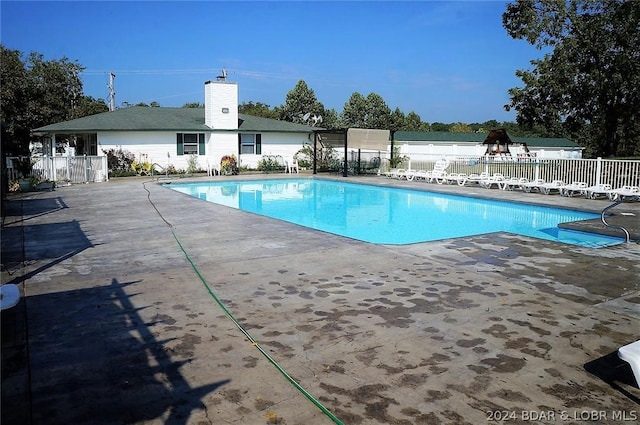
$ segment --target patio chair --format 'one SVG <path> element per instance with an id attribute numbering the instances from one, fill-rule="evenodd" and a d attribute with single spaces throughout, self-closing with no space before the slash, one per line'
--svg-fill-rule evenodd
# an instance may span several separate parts
<path id="1" fill-rule="evenodd" d="M 636 381 L 636 385 L 640 388 L 640 340 L 629 344 L 622 347 L 618 349 L 618 357 L 623 360 L 627 362 L 631 367 L 634 376 Z"/>
<path id="2" fill-rule="evenodd" d="M 488 178 L 489 178 L 489 174 L 487 172 L 483 172 L 479 174 L 471 174 L 467 176 L 467 178 L 458 181 L 459 186 L 465 186 L 467 183 L 475 185 L 475 184 L 479 184 L 479 182 Z"/>
<path id="3" fill-rule="evenodd" d="M 413 171 L 412 169 L 411 173 L 407 172 L 406 176 L 407 180 L 411 181 L 416 180 L 416 181 L 421 180 L 426 180 L 427 178 L 427 171 L 425 170 L 421 170 Z"/>
<path id="4" fill-rule="evenodd" d="M 435 164 L 433 169 L 425 173 L 427 174 L 426 179 L 430 182 L 437 182 L 438 184 L 442 184 L 446 175 L 446 170 L 449 165 L 449 161 L 446 159 L 439 159 Z"/>
<path id="5" fill-rule="evenodd" d="M 546 184 L 545 180 L 541 179 L 537 179 L 526 183 L 521 186 L 524 192 L 530 193 L 536 191 L 541 192 L 541 187 L 545 184 Z"/>
<path id="6" fill-rule="evenodd" d="M 397 174 L 400 169 L 398 168 L 390 168 L 390 169 L 384 172 L 383 175 L 388 178 L 394 178 Z"/>
<path id="7" fill-rule="evenodd" d="M 554 193 L 552 192 L 557 192 L 559 195 L 561 192 L 561 188 L 566 185 L 565 184 L 562 180 L 553 180 L 552 182 L 543 184 L 540 188 L 540 192 L 543 194 L 548 195 Z"/>
<path id="8" fill-rule="evenodd" d="M 612 189 L 612 185 L 608 184 L 597 184 L 599 185 L 590 186 L 585 188 L 584 193 L 585 197 L 589 199 L 597 199 L 602 196 L 606 198 Z"/>
<path id="9" fill-rule="evenodd" d="M 560 193 L 562 196 L 571 197 L 578 195 L 583 195 L 587 187 L 587 183 L 581 182 L 576 181 L 571 183 L 572 184 L 565 185 L 560 188 Z"/>
<path id="10" fill-rule="evenodd" d="M 609 199 L 613 201 L 620 201 L 636 199 L 640 199 L 640 190 L 638 186 L 630 186 L 626 185 L 619 188 L 608 191 L 607 195 L 608 195 Z"/>
<path id="11" fill-rule="evenodd" d="M 468 178 L 467 174 L 463 173 L 449 173 L 442 178 L 443 182 L 449 184 L 457 184 L 461 181 L 465 180 Z"/>
<path id="12" fill-rule="evenodd" d="M 512 177 L 509 179 L 505 180 L 502 186 L 503 191 L 504 190 L 514 190 L 518 188 L 522 190 L 522 186 L 530 182 L 527 178 L 522 178 Z"/>
<path id="13" fill-rule="evenodd" d="M 293 173 L 295 170 L 295 173 L 299 173 L 299 167 L 298 163 L 296 159 L 292 157 L 289 157 L 285 159 L 286 167 L 286 173 Z"/>
<path id="14" fill-rule="evenodd" d="M 206 163 L 208 176 L 211 176 L 220 175 L 220 159 L 208 158 L 207 157 Z"/>
<path id="15" fill-rule="evenodd" d="M 490 189 L 497 186 L 498 189 L 502 189 L 502 186 L 506 180 L 502 173 L 494 173 L 493 175 L 485 179 L 479 181 L 479 185 L 486 189 Z"/>

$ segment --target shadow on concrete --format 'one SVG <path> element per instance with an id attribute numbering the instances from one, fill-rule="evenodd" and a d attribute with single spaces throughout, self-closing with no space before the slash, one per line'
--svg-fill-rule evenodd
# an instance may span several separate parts
<path id="1" fill-rule="evenodd" d="M 180 371 L 181 366 L 190 360 L 173 361 L 167 353 L 164 346 L 167 341 L 157 340 L 152 331 L 154 324 L 144 322 L 138 311 L 148 307 L 136 308 L 131 301 L 136 295 L 128 295 L 124 289 L 138 282 L 123 282 L 113 279 L 110 285 L 27 297 L 24 301 L 27 311 L 29 329 L 30 397 L 18 394 L 3 396 L 2 424 L 68 424 L 75 423 L 92 424 L 137 423 L 157 419 L 168 425 L 186 424 L 192 412 L 197 409 L 206 409 L 202 398 L 231 380 L 223 380 L 196 388 L 192 388 Z"/>
<path id="2" fill-rule="evenodd" d="M 633 373 L 629 364 L 618 357 L 617 350 L 613 352 L 585 364 L 584 366 L 585 370 L 599 378 L 620 393 L 635 403 L 640 404 L 640 398 L 631 393 L 619 384 L 627 385 L 633 387 L 638 388 L 638 384 L 635 380 Z"/>
<path id="3" fill-rule="evenodd" d="M 24 283 L 60 263 L 94 246 L 84 233 L 79 222 L 75 220 L 46 224 L 29 224 L 30 218 L 67 208 L 62 199 L 20 199 L 6 203 L 1 240 L 3 283 L 20 284 L 23 296 L 16 307 L 2 312 L 2 386 L 2 405 L 0 421 L 3 425 L 95 424 L 136 423 L 159 419 L 166 425 L 186 425 L 193 410 L 206 408 L 202 398 L 231 380 L 224 380 L 193 388 L 179 370 L 190 359 L 175 361 L 168 355 L 165 347 L 166 341 L 157 340 L 152 331 L 155 323 L 145 323 L 131 300 L 137 295 L 126 294 L 125 289 L 138 282 L 120 282 L 115 277 L 109 284 L 74 290 L 57 291 L 53 288 L 45 294 L 24 296 Z"/>

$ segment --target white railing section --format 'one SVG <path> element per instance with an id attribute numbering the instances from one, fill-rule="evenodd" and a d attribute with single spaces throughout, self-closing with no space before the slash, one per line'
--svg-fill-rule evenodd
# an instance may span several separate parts
<path id="1" fill-rule="evenodd" d="M 9 180 L 15 180 L 28 177 L 21 174 L 19 165 L 20 161 L 31 161 L 31 170 L 30 175 L 43 179 L 57 182 L 80 183 L 99 182 L 108 180 L 107 156 L 86 156 L 48 156 L 30 157 L 8 157 L 6 163 Z"/>
<path id="2" fill-rule="evenodd" d="M 579 182 L 585 182 L 589 186 L 600 184 L 611 184 L 613 188 L 625 186 L 640 186 L 640 160 L 590 159 L 564 159 L 520 158 L 480 156 L 447 156 L 439 155 L 429 159 L 411 160 L 403 164 L 403 168 L 417 170 L 432 170 L 437 160 L 444 158 L 448 159 L 450 164 L 446 171 L 452 173 L 478 174 L 485 172 L 491 174 L 500 173 L 507 177 L 523 177 L 530 180 L 541 179 L 546 181 L 561 180 L 566 183 Z M 389 170 L 389 163 L 387 159 L 383 164 L 383 171 Z"/>

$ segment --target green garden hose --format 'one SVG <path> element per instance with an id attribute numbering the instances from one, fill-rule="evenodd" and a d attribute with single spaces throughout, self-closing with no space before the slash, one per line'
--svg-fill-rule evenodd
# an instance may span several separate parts
<path id="1" fill-rule="evenodd" d="M 173 225 L 165 219 L 151 199 L 151 192 L 147 189 L 146 184 L 151 182 L 143 182 L 143 187 L 147 193 L 148 200 L 162 220 L 165 222 L 171 231 L 174 238 L 185 257 L 206 289 L 225 314 L 245 336 L 249 341 L 286 379 L 308 399 L 336 424 L 341 425 L 345 425 L 337 417 L 316 399 L 287 373 L 260 345 L 236 319 L 215 293 L 189 255 L 176 234 Z"/>

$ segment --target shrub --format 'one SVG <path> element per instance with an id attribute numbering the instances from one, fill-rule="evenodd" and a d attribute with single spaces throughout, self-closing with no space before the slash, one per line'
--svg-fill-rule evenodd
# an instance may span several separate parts
<path id="1" fill-rule="evenodd" d="M 187 163 L 187 168 L 186 172 L 189 174 L 197 173 L 198 169 L 198 159 L 197 155 L 193 154 L 192 154 L 188 156 Z"/>
<path id="2" fill-rule="evenodd" d="M 258 163 L 257 167 L 259 171 L 268 172 L 277 171 L 282 168 L 281 166 L 275 158 L 271 156 L 263 156 Z"/>
<path id="3" fill-rule="evenodd" d="M 107 158 L 109 173 L 114 175 L 119 175 L 120 173 L 125 171 L 130 172 L 132 164 L 135 160 L 135 155 L 132 153 L 121 148 L 116 149 L 112 149 L 107 150 L 103 150 L 103 153 L 106 154 Z"/>

